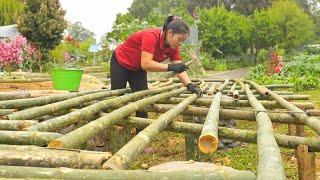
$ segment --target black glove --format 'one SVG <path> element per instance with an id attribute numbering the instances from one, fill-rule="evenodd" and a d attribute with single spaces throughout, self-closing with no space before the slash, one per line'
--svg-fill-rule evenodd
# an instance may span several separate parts
<path id="1" fill-rule="evenodd" d="M 187 86 L 188 91 L 190 91 L 192 93 L 196 93 L 198 97 L 201 97 L 203 93 L 202 91 L 198 85 L 193 83 L 188 83 Z"/>
<path id="2" fill-rule="evenodd" d="M 188 70 L 188 66 L 187 66 L 183 63 L 175 63 L 173 64 L 168 64 L 168 68 L 167 71 L 172 71 L 176 73 L 180 73 L 186 70 L 187 68 Z"/>

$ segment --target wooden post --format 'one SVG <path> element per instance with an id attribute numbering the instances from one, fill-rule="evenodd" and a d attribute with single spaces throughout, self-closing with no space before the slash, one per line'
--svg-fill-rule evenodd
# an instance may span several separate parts
<path id="1" fill-rule="evenodd" d="M 296 148 L 296 153 L 298 164 L 298 166 L 299 180 L 316 180 L 316 176 L 315 159 L 315 153 L 309 153 L 308 150 L 308 146 L 304 145 L 299 145 L 297 149 Z"/>
<path id="2" fill-rule="evenodd" d="M 115 153 L 120 149 L 130 140 L 131 136 L 131 126 L 121 127 L 123 126 L 117 126 L 115 125 L 109 129 L 107 134 L 109 143 L 108 144 L 108 150 L 112 152 L 113 154 Z"/>
<path id="3" fill-rule="evenodd" d="M 195 145 L 195 141 L 194 143 L 195 138 L 193 134 L 186 134 L 185 137 L 185 157 L 187 161 L 190 160 L 194 160 L 195 156 L 194 155 L 196 146 Z M 193 118 L 190 116 L 183 116 L 183 121 L 186 122 L 193 122 Z"/>
<path id="4" fill-rule="evenodd" d="M 299 180 L 316 180 L 316 176 L 315 159 L 315 153 L 311 152 L 309 154 L 308 150 L 308 146 L 304 145 L 300 145 L 296 148 L 295 152 L 297 160 L 298 168 Z M 303 137 L 305 134 L 303 125 L 295 125 L 289 124 L 289 134 Z"/>

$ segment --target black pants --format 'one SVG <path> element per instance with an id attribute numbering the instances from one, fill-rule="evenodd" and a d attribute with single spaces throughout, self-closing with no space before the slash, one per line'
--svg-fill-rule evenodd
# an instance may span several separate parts
<path id="1" fill-rule="evenodd" d="M 117 59 L 115 53 L 113 52 L 110 63 L 111 86 L 112 90 L 125 88 L 128 81 L 132 92 L 135 92 L 148 89 L 147 80 L 147 72 L 143 70 L 135 71 L 130 70 L 125 68 L 119 64 Z M 138 117 L 147 118 L 147 112 L 136 111 L 136 116 Z"/>

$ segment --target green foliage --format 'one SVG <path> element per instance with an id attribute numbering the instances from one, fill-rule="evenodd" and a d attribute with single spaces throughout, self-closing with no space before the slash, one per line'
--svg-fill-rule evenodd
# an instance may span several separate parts
<path id="1" fill-rule="evenodd" d="M 112 30 L 113 28 L 112 32 L 107 33 L 106 38 L 107 43 L 112 45 L 115 46 L 119 45 L 120 44 L 127 39 L 130 34 L 132 34 L 132 33 L 150 26 L 149 25 L 148 22 L 144 21 L 140 21 L 139 19 L 134 19 L 134 18 L 131 14 L 127 13 L 128 14 L 117 14 L 116 22 L 113 25 Z"/>
<path id="2" fill-rule="evenodd" d="M 198 27 L 199 27 L 199 36 L 202 41 L 202 47 L 204 51 L 208 52 L 214 56 L 221 56 L 217 50 L 222 51 L 224 56 L 231 55 L 239 55 L 246 50 L 249 46 L 249 24 L 248 20 L 244 17 L 237 14 L 233 12 L 229 12 L 223 7 L 216 7 L 206 10 L 201 10 L 199 18 L 200 20 Z"/>
<path id="3" fill-rule="evenodd" d="M 24 6 L 24 4 L 20 1 L 22 0 L 1 0 L 0 3 L 0 26 L 15 24 L 17 23 L 18 19 L 23 12 Z"/>
<path id="4" fill-rule="evenodd" d="M 279 47 L 283 48 L 289 51 L 300 46 L 305 43 L 309 42 L 314 36 L 314 26 L 312 21 L 309 15 L 305 13 L 303 9 L 297 5 L 294 1 L 290 0 L 284 0 L 280 1 L 274 1 L 271 8 L 268 11 L 271 17 L 275 19 L 277 25 L 280 30 L 279 41 Z"/>
<path id="5" fill-rule="evenodd" d="M 52 50 L 49 53 L 49 57 L 54 62 L 50 64 L 50 65 L 57 68 L 57 67 L 61 68 L 82 67 L 86 65 L 91 65 L 91 61 L 93 58 L 93 53 L 88 52 L 88 47 L 89 49 L 90 45 L 95 43 L 95 39 L 88 39 L 78 44 L 77 44 L 67 41 L 62 42 Z M 98 56 L 99 57 L 101 52 L 97 52 L 99 53 L 96 53 L 97 59 L 98 62 L 99 60 Z"/>
<path id="6" fill-rule="evenodd" d="M 41 59 L 40 63 L 47 61 L 47 52 L 52 49 L 59 44 L 62 38 L 62 34 L 64 30 L 67 26 L 67 22 L 64 19 L 65 11 L 61 9 L 60 5 L 59 0 L 48 0 L 44 1 L 34 0 L 29 0 L 25 3 L 26 5 L 24 11 L 24 13 L 19 20 L 18 25 L 19 32 L 24 36 L 30 41 L 36 45 L 38 49 L 41 53 Z M 38 67 L 41 69 L 41 63 Z"/>
<path id="7" fill-rule="evenodd" d="M 267 59 L 268 51 L 264 49 L 260 49 L 260 50 L 257 55 L 256 59 L 258 63 L 265 62 Z"/>
<path id="8" fill-rule="evenodd" d="M 265 10 L 256 10 L 253 15 L 251 22 L 251 37 L 254 43 L 256 49 L 257 49 L 258 52 L 260 48 L 266 48 L 274 46 L 276 43 L 280 34 L 280 30 L 277 25 L 275 20 L 274 17 L 270 16 L 268 12 Z"/>
<path id="9" fill-rule="evenodd" d="M 80 42 L 84 41 L 88 39 L 94 39 L 94 33 L 82 26 L 81 22 L 75 22 L 74 24 L 70 23 L 68 26 L 68 30 L 69 34 L 73 37 L 73 39 Z"/>
<path id="10" fill-rule="evenodd" d="M 283 71 L 283 75 L 279 75 L 275 74 L 271 76 L 266 73 L 266 64 L 261 64 L 251 69 L 249 73 L 246 78 L 253 80 L 258 83 L 261 84 L 285 83 L 293 83 L 296 90 L 307 90 L 320 88 L 320 55 L 299 54 L 299 55 L 293 57 L 293 58 L 290 62 L 286 62 Z"/>

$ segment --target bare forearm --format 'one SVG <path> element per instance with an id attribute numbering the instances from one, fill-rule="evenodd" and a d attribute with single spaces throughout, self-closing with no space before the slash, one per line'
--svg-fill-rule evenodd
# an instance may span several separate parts
<path id="1" fill-rule="evenodd" d="M 168 65 L 166 64 L 162 64 L 157 62 L 153 60 L 148 60 L 150 61 L 147 61 L 141 64 L 141 67 L 143 70 L 155 72 L 162 72 L 167 71 L 168 67 Z"/>
<path id="2" fill-rule="evenodd" d="M 186 85 L 191 82 L 191 81 L 186 71 L 185 71 L 181 73 L 177 73 L 177 76 L 184 85 Z"/>

